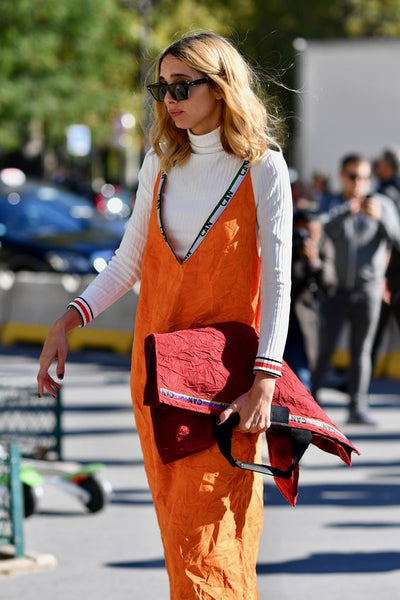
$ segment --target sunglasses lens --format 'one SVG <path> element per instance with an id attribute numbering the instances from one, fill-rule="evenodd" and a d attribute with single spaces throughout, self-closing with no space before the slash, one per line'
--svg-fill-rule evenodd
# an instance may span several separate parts
<path id="1" fill-rule="evenodd" d="M 165 97 L 168 90 L 168 86 L 165 84 L 160 84 L 156 83 L 158 84 L 151 84 L 148 88 L 150 92 L 154 99 L 158 102 L 163 102 Z"/>
<path id="2" fill-rule="evenodd" d="M 164 84 L 159 84 L 158 93 L 158 100 L 159 102 L 163 102 L 165 98 L 166 94 L 168 90 L 168 85 Z"/>
<path id="3" fill-rule="evenodd" d="M 187 100 L 189 96 L 188 93 L 188 89 L 189 91 L 188 85 L 183 82 L 177 82 L 179 83 L 173 84 L 174 88 L 174 91 L 170 90 L 172 95 L 174 99 L 179 101 L 183 100 Z"/>
<path id="4" fill-rule="evenodd" d="M 355 173 L 347 173 L 347 177 L 353 182 L 360 180 L 366 181 L 370 179 L 371 178 L 367 175 L 362 175 Z"/>
<path id="5" fill-rule="evenodd" d="M 189 99 L 189 86 L 188 82 L 183 81 L 169 84 L 160 83 L 156 83 L 148 85 L 148 89 L 153 97 L 157 102 L 163 102 L 168 91 L 170 93 L 173 99 L 178 101 L 185 100 Z M 202 80 L 198 80 L 202 82 Z"/>
<path id="6" fill-rule="evenodd" d="M 161 88 L 160 84 L 152 84 L 147 86 L 148 89 L 154 99 L 159 102 L 162 102 L 165 95 L 165 91 L 162 97 L 161 96 Z"/>

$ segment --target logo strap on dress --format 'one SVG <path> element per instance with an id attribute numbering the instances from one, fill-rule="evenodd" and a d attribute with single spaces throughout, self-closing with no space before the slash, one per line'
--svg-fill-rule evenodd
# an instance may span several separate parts
<path id="1" fill-rule="evenodd" d="M 162 220 L 162 205 L 163 193 L 167 180 L 167 174 L 162 171 L 157 194 L 157 214 L 159 227 L 165 241 L 179 263 L 185 263 L 195 251 L 212 228 L 218 219 L 230 202 L 241 184 L 250 168 L 248 161 L 244 161 L 235 175 L 227 190 L 219 201 L 214 209 L 204 223 L 202 228 L 183 259 L 179 258 L 176 254 L 168 239 Z"/>

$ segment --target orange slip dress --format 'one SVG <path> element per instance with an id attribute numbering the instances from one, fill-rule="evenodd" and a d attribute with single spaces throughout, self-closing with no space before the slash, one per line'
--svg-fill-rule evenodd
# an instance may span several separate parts
<path id="1" fill-rule="evenodd" d="M 260 263 L 256 239 L 256 211 L 250 173 L 244 164 L 236 181 L 237 189 L 229 188 L 204 226 L 196 244 L 182 261 L 176 256 L 162 224 L 162 196 L 167 177 L 160 173 L 156 182 L 147 240 L 143 258 L 140 297 L 136 316 L 132 363 L 131 385 L 135 419 L 143 451 L 145 467 L 160 527 L 170 585 L 170 600 L 258 600 L 255 569 L 263 520 L 263 481 L 261 475 L 233 468 L 221 454 L 216 444 L 202 452 L 165 465 L 161 462 L 155 443 L 149 406 L 143 406 L 143 393 L 145 381 L 144 340 L 149 333 L 161 333 L 226 321 L 236 320 L 259 328 L 260 300 Z M 261 435 L 234 433 L 234 454 L 240 461 L 261 462 Z"/>

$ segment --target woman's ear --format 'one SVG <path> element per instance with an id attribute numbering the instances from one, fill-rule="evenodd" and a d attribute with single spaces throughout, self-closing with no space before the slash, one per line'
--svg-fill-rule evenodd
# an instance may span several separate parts
<path id="1" fill-rule="evenodd" d="M 223 97 L 221 89 L 214 81 L 210 81 L 210 87 L 216 100 L 220 100 L 224 98 Z"/>

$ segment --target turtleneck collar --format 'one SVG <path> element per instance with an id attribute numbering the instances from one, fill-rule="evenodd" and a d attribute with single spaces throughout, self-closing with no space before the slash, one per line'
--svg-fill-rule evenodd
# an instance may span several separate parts
<path id="1" fill-rule="evenodd" d="M 223 149 L 220 138 L 220 126 L 218 128 L 206 134 L 200 135 L 196 135 L 192 133 L 188 129 L 188 134 L 191 146 L 192 152 L 195 154 L 212 154 L 218 152 L 223 151 Z"/>

